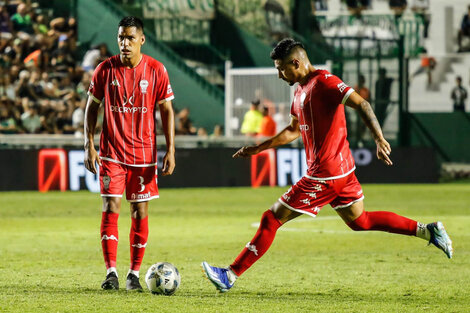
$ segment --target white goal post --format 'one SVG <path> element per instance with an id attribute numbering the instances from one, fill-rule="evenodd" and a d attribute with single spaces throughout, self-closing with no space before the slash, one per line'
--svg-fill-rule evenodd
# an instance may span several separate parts
<path id="1" fill-rule="evenodd" d="M 225 67 L 225 136 L 230 137 L 242 135 L 240 130 L 244 115 L 249 109 L 252 101 L 259 100 L 262 106 L 268 107 L 270 113 L 276 123 L 278 131 L 285 127 L 290 121 L 290 107 L 293 97 L 295 86 L 290 86 L 278 78 L 278 72 L 274 67 L 270 68 L 232 68 L 230 61 L 227 61 Z M 313 65 L 317 68 L 330 70 L 331 66 L 329 63 L 324 65 Z"/>

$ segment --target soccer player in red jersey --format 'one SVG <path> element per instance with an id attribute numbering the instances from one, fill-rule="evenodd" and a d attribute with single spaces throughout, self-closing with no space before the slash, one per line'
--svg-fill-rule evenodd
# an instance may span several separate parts
<path id="1" fill-rule="evenodd" d="M 201 263 L 206 275 L 219 291 L 226 292 L 232 287 L 236 279 L 255 263 L 269 248 L 279 227 L 302 214 L 315 216 L 325 204 L 330 204 L 347 225 L 355 231 L 383 231 L 423 238 L 443 250 L 448 257 L 452 257 L 452 243 L 441 222 L 423 224 L 391 212 L 364 210 L 362 189 L 354 173 L 355 164 L 349 148 L 344 111 L 344 104 L 357 110 L 372 134 L 377 146 L 377 157 L 387 165 L 393 165 L 390 157 L 391 149 L 389 143 L 384 138 L 379 124 L 370 104 L 355 91 L 334 75 L 325 70 L 316 69 L 311 64 L 301 43 L 288 38 L 279 42 L 271 53 L 279 78 L 291 85 L 298 83 L 291 108 L 291 122 L 286 128 L 273 137 L 257 145 L 243 147 L 235 153 L 233 157 L 248 157 L 264 150 L 284 145 L 301 136 L 305 147 L 308 167 L 307 173 L 283 195 L 279 199 L 272 207 L 263 214 L 258 230 L 255 235 L 229 267 L 223 268 L 211 266 L 206 262 Z"/>
<path id="2" fill-rule="evenodd" d="M 126 197 L 130 204 L 131 217 L 132 223 L 130 233 L 130 267 L 125 285 L 127 290 L 142 290 L 139 280 L 139 272 L 148 238 L 148 201 L 158 197 L 157 176 L 157 160 L 155 118 L 157 103 L 160 110 L 167 149 L 163 162 L 162 176 L 171 175 L 175 167 L 174 124 L 174 114 L 171 101 L 174 97 L 166 68 L 158 61 L 140 52 L 145 40 L 142 21 L 135 17 L 124 17 L 119 24 L 117 40 L 121 54 L 111 57 L 99 64 L 95 70 L 89 89 L 85 118 L 85 167 L 93 173 L 97 173 L 95 162 L 99 165 L 100 186 L 103 203 L 101 226 L 101 244 L 107 271 L 107 276 L 101 287 L 105 289 L 119 289 L 118 275 L 116 268 L 116 258 L 118 239 L 118 218 L 120 211 L 122 194 L 126 189 Z M 95 149 L 93 141 L 100 103 L 104 108 L 103 128 L 100 139 L 100 149 L 99 154 Z"/>

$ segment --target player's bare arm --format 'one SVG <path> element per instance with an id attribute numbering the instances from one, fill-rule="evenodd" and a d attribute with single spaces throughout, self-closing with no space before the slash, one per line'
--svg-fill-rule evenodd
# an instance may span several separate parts
<path id="1" fill-rule="evenodd" d="M 276 135 L 268 139 L 260 144 L 252 146 L 245 146 L 240 149 L 232 156 L 233 158 L 244 157 L 248 157 L 255 154 L 259 153 L 264 150 L 277 147 L 291 142 L 296 139 L 300 136 L 300 131 L 299 124 L 297 118 L 292 117 L 289 125 Z"/>
<path id="2" fill-rule="evenodd" d="M 377 158 L 383 161 L 387 165 L 391 166 L 393 164 L 389 156 L 391 152 L 391 148 L 389 143 L 385 139 L 383 135 L 382 130 L 373 110 L 369 102 L 362 98 L 357 92 L 353 92 L 346 101 L 346 105 L 350 106 L 358 111 L 362 119 L 371 132 L 373 136 L 377 146 Z"/>
<path id="3" fill-rule="evenodd" d="M 175 145 L 174 140 L 175 134 L 175 130 L 174 113 L 171 101 L 165 101 L 159 104 L 160 112 L 161 116 L 164 135 L 165 135 L 167 150 L 163 160 L 163 164 L 162 175 L 165 176 L 170 175 L 173 173 L 175 166 Z"/>
<path id="4" fill-rule="evenodd" d="M 87 102 L 85 113 L 84 128 L 85 140 L 84 144 L 85 154 L 84 164 L 87 169 L 91 172 L 95 174 L 97 173 L 95 162 L 97 162 L 101 167 L 101 161 L 97 152 L 94 146 L 94 137 L 97 120 L 99 106 L 100 104 L 93 100 L 93 97 L 89 96 Z"/>

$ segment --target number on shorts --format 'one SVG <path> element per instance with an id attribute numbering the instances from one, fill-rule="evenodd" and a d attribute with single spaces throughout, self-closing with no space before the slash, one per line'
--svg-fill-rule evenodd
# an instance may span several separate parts
<path id="1" fill-rule="evenodd" d="M 138 176 L 138 177 L 140 181 L 139 186 L 140 184 L 141 188 L 139 191 L 139 193 L 143 192 L 145 189 L 144 180 L 143 176 Z"/>

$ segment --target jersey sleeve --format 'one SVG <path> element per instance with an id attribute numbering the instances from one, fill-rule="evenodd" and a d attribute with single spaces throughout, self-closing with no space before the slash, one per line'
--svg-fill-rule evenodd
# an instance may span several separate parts
<path id="1" fill-rule="evenodd" d="M 294 93 L 294 96 L 291 104 L 290 111 L 290 117 L 293 118 L 298 119 L 298 117 L 295 111 L 294 105 L 297 94 L 297 88 Z"/>
<path id="2" fill-rule="evenodd" d="M 95 68 L 91 82 L 88 91 L 88 95 L 93 98 L 94 102 L 100 103 L 104 97 L 105 76 L 104 63 L 106 62 L 102 62 Z"/>
<path id="3" fill-rule="evenodd" d="M 156 99 L 157 103 L 162 103 L 166 101 L 170 101 L 174 99 L 174 95 L 169 79 L 168 73 L 165 67 L 166 66 L 161 65 L 157 71 L 156 88 L 157 93 L 156 94 Z"/>
<path id="4" fill-rule="evenodd" d="M 322 80 L 327 99 L 331 99 L 334 103 L 338 104 L 340 103 L 344 105 L 347 100 L 351 94 L 354 90 L 353 88 L 347 85 L 339 78 L 336 75 L 326 74 Z"/>

